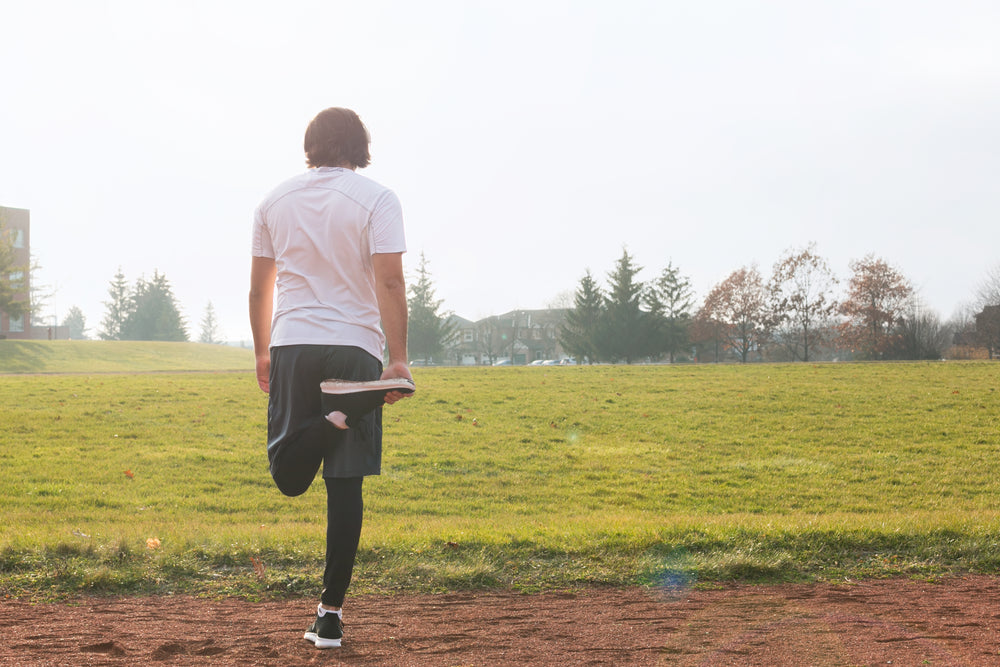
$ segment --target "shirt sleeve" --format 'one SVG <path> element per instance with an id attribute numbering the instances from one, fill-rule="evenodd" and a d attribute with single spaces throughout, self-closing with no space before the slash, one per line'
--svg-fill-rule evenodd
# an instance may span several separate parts
<path id="1" fill-rule="evenodd" d="M 255 212 L 253 221 L 252 242 L 251 253 L 253 257 L 261 257 L 274 259 L 275 255 L 271 238 L 265 223 L 262 208 L 259 207 Z"/>
<path id="2" fill-rule="evenodd" d="M 369 245 L 372 254 L 397 253 L 406 251 L 405 237 L 401 204 L 397 196 L 391 191 L 387 190 L 378 200 L 371 214 L 369 226 Z"/>

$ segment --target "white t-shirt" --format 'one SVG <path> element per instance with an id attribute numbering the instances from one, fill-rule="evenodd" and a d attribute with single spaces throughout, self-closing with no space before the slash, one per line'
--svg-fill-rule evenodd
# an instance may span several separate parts
<path id="1" fill-rule="evenodd" d="M 320 167 L 311 169 L 281 184 L 267 196 L 254 213 L 252 256 L 275 259 L 276 265 L 276 300 L 272 323 L 271 346 L 303 344 L 351 345 L 360 347 L 382 360 L 385 342 L 376 297 L 372 254 L 406 251 L 401 205 L 393 192 L 370 179 L 345 168 Z"/>

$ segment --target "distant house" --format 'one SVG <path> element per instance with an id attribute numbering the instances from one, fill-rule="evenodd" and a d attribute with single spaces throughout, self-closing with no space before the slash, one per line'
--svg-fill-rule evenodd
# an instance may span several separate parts
<path id="1" fill-rule="evenodd" d="M 567 309 L 546 309 L 542 310 L 516 310 L 500 315 L 488 317 L 475 322 L 455 316 L 451 320 L 456 326 L 456 333 L 448 347 L 447 356 L 448 362 L 460 365 L 490 365 L 500 360 L 506 360 L 515 365 L 522 365 L 538 360 L 560 360 L 566 357 L 559 340 L 560 328 L 566 317 Z"/>
<path id="2" fill-rule="evenodd" d="M 975 315 L 975 326 L 976 342 L 987 349 L 988 358 L 992 359 L 1000 355 L 1000 305 L 988 305 L 979 313 Z"/>
<path id="3" fill-rule="evenodd" d="M 476 365 L 481 364 L 476 334 L 476 323 L 461 317 L 453 315 L 449 318 L 449 324 L 454 330 L 454 335 L 446 344 L 446 350 L 445 354 L 447 363 L 457 365 Z"/>
<path id="4" fill-rule="evenodd" d="M 17 300 L 28 300 L 30 293 L 30 215 L 28 210 L 8 207 L 0 207 L 0 225 L 11 234 L 14 250 L 14 264 L 17 268 L 9 274 L 10 281 L 22 285 L 16 296 Z M 30 313 L 13 317 L 0 310 L 0 338 L 19 339 L 29 339 L 33 338 Z"/>

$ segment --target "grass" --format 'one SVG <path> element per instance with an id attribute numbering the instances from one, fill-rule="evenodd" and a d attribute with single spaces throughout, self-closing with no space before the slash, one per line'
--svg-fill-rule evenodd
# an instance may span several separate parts
<path id="1" fill-rule="evenodd" d="M 731 580 L 772 581 L 901 576 L 933 578 L 960 572 L 995 572 L 1000 564 L 1000 376 L 995 363 L 950 363 L 636 367 L 420 368 L 417 397 L 386 409 L 383 475 L 366 479 L 366 523 L 352 591 L 506 588 L 526 591 L 594 585 L 710 585 Z M 52 596 L 88 591 L 124 593 L 185 592 L 259 597 L 316 592 L 323 554 L 324 496 L 319 485 L 300 498 L 283 498 L 269 480 L 264 449 L 266 400 L 249 373 L 0 376 L 5 425 L 0 434 L 0 589 L 10 595 Z"/>
<path id="2" fill-rule="evenodd" d="M 0 373 L 82 373 L 190 371 L 252 370 L 254 362 L 251 350 L 226 346 L 193 343 L 106 341 L 40 341 L 0 340 Z"/>

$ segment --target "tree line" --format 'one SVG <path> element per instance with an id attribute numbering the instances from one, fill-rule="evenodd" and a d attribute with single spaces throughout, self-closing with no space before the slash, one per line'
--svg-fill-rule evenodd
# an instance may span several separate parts
<path id="1" fill-rule="evenodd" d="M 96 337 L 102 340 L 189 342 L 188 324 L 181 314 L 178 303 L 169 281 L 165 275 L 155 269 L 151 280 L 141 276 L 130 285 L 120 267 L 108 287 L 108 300 L 103 302 L 106 310 Z M 74 305 L 69 308 L 60 325 L 66 328 L 70 339 L 83 340 L 90 338 L 86 317 L 80 308 Z M 208 301 L 201 324 L 198 342 L 217 344 L 221 343 L 218 323 L 213 304 Z M 33 326 L 43 327 L 48 324 L 43 317 L 35 315 L 41 312 L 50 295 L 43 286 L 33 284 L 30 305 Z"/>
<path id="2" fill-rule="evenodd" d="M 581 362 L 675 361 L 679 356 L 700 361 L 740 360 L 805 361 L 833 358 L 867 360 L 912 359 L 939 359 L 953 346 L 985 349 L 991 359 L 1000 351 L 1000 268 L 994 271 L 979 290 L 977 312 L 946 324 L 921 304 L 909 279 L 885 260 L 871 255 L 850 262 L 851 273 L 844 294 L 838 292 L 839 279 L 811 243 L 807 248 L 787 250 L 767 277 L 754 265 L 738 268 L 717 284 L 697 303 L 689 280 L 670 262 L 653 281 L 638 281 L 641 268 L 625 249 L 602 287 L 588 270 L 580 281 L 560 336 L 563 349 Z"/>
<path id="3" fill-rule="evenodd" d="M 949 349 L 970 356 L 983 349 L 989 358 L 1000 356 L 1000 264 L 992 270 L 977 290 L 974 304 L 946 324 L 921 304 L 909 279 L 885 260 L 871 255 L 850 262 L 850 275 L 842 294 L 835 274 L 813 245 L 787 251 L 774 265 L 770 275 L 765 277 L 756 265 L 740 267 L 717 284 L 698 302 L 689 279 L 671 262 L 651 281 L 638 280 L 642 269 L 625 249 L 602 287 L 589 270 L 581 277 L 558 338 L 565 352 L 581 362 L 698 361 L 739 360 L 806 361 L 831 358 L 870 360 L 909 359 L 939 359 Z M 156 271 L 129 284 L 120 268 L 109 284 L 105 315 L 97 336 L 105 340 L 189 341 L 188 329 L 166 276 Z M 410 358 L 418 359 L 438 358 L 458 330 L 450 312 L 442 311 L 443 300 L 436 298 L 426 258 L 421 254 L 416 276 L 408 285 Z M 31 313 L 33 324 L 49 294 L 33 280 L 29 302 L 20 297 L 25 273 L 39 268 L 14 266 L 11 240 L 0 220 L 0 309 L 12 315 Z M 213 305 L 208 302 L 201 323 L 199 342 L 218 343 L 220 335 Z M 86 319 L 78 307 L 72 306 L 63 321 L 73 339 L 87 338 Z"/>

